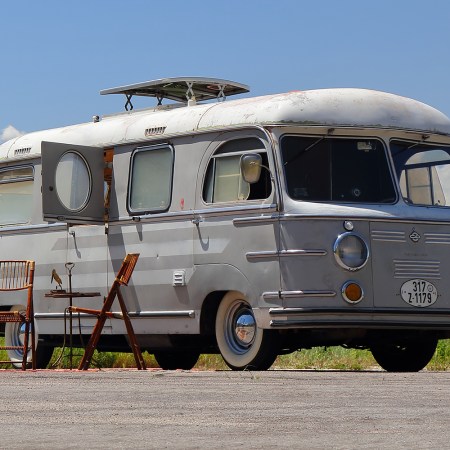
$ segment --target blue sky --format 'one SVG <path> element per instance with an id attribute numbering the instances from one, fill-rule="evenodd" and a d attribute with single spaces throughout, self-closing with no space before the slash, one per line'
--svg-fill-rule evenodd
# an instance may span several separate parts
<path id="1" fill-rule="evenodd" d="M 69 2 L 58 0 L 1 0 L 0 8 L 0 140 L 15 130 L 26 132 L 89 121 L 94 114 L 100 115 L 123 110 L 122 96 L 99 96 L 100 89 L 171 76 L 200 76 L 224 78 L 251 85 L 251 95 L 331 87 L 360 87 L 387 91 L 414 98 L 434 106 L 450 116 L 450 2 L 446 0 L 429 1 L 405 0 L 352 1 L 252 0 L 203 1 L 99 0 Z"/>

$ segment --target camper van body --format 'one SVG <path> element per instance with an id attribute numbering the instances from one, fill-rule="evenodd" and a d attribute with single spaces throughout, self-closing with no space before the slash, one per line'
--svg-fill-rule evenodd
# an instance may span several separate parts
<path id="1" fill-rule="evenodd" d="M 63 287 L 68 289 L 65 263 L 73 261 L 72 285 L 75 290 L 98 291 L 105 296 L 125 254 L 132 252 L 141 254 L 130 284 L 123 293 L 141 347 L 154 354 L 163 368 L 191 368 L 201 353 L 221 353 L 231 369 L 268 369 L 277 355 L 319 345 L 340 345 L 371 349 L 378 362 L 388 370 L 421 370 L 432 356 L 438 339 L 450 336 L 450 214 L 450 120 L 440 112 L 420 102 L 387 93 L 358 89 L 323 89 L 199 104 L 161 106 L 97 118 L 89 123 L 28 134 L 0 145 L 0 246 L 2 259 L 34 259 L 36 263 L 34 299 L 38 349 L 44 365 L 50 349 L 61 345 L 67 332 L 64 318 L 67 300 L 46 298 L 44 294 L 56 286 L 50 281 L 53 268 L 63 277 Z M 120 350 L 128 348 L 123 321 L 107 321 L 100 343 L 102 349 Z M 84 315 L 74 321 L 74 340 L 90 335 L 95 318 Z M 244 156 L 261 171 L 255 183 L 249 183 L 243 168 Z M 80 306 L 99 308 L 102 297 L 78 300 Z M 20 330 L 6 326 L 5 335 L 10 342 L 20 338 Z M 103 175 L 107 167 L 113 170 L 108 187 Z M 0 298 L 1 308 L 10 309 L 11 301 Z M 75 173 L 76 165 L 89 168 L 83 173 Z M 21 358 L 10 351 L 11 360 Z M 104 209 L 105 191 L 109 202 Z"/>

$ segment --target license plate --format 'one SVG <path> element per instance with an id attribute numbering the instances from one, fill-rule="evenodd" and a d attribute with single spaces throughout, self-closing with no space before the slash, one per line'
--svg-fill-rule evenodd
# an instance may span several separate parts
<path id="1" fill-rule="evenodd" d="M 433 305 L 437 301 L 438 295 L 437 289 L 434 284 L 428 281 L 420 279 L 412 279 L 404 283 L 401 288 L 401 297 L 406 303 L 415 307 L 427 307 Z"/>

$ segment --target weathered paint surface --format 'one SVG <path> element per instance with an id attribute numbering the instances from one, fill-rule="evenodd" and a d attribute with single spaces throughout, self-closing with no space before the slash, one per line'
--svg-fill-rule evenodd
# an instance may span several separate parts
<path id="1" fill-rule="evenodd" d="M 170 108 L 165 107 L 124 113 L 105 117 L 101 121 L 30 133 L 0 145 L 0 160 L 32 157 L 40 154 L 40 144 L 42 140 L 83 145 L 92 145 L 103 147 L 147 140 L 146 129 L 164 129 L 163 137 L 221 128 L 230 128 L 258 124 L 265 125 L 292 124 L 326 126 L 370 127 L 412 130 L 450 135 L 450 119 L 439 111 L 421 102 L 392 94 L 370 90 L 344 88 L 292 92 L 267 96 L 198 105 L 190 107 Z"/>

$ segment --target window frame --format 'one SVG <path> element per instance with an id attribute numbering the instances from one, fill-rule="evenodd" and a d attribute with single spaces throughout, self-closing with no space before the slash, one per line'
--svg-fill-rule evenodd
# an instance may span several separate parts
<path id="1" fill-rule="evenodd" d="M 365 136 L 345 135 L 335 135 L 299 134 L 295 133 L 286 133 L 279 136 L 279 148 L 281 160 L 280 164 L 282 167 L 284 182 L 283 180 L 285 194 L 292 200 L 298 202 L 302 202 L 339 205 L 342 204 L 354 206 L 363 204 L 372 205 L 393 205 L 398 203 L 400 197 L 393 165 L 391 161 L 389 149 L 387 143 L 382 137 L 370 135 Z M 317 144 L 321 141 L 335 140 L 369 141 L 375 141 L 379 142 L 383 149 L 384 157 L 387 167 L 392 189 L 393 189 L 394 198 L 391 202 L 381 201 L 376 202 L 370 201 L 351 201 L 347 200 L 341 201 L 331 199 L 327 200 L 315 200 L 295 198 L 291 196 L 288 186 L 288 179 L 286 173 L 285 162 L 283 152 L 283 139 L 286 137 L 294 137 L 310 139 L 317 139 Z M 332 174 L 331 175 L 330 183 L 333 183 Z M 314 142 L 313 147 L 316 145 Z"/>
<path id="2" fill-rule="evenodd" d="M 3 172 L 25 168 L 31 168 L 32 174 L 28 176 L 27 176 L 12 178 L 8 180 L 0 180 L 0 184 L 4 184 L 25 181 L 34 181 L 35 168 L 34 165 L 30 164 L 20 164 L 22 165 L 7 166 L 0 168 L 0 174 Z"/>
<path id="3" fill-rule="evenodd" d="M 432 161 L 435 163 L 444 163 L 445 165 L 449 165 L 450 157 L 450 145 L 443 143 L 417 141 L 395 137 L 389 140 L 389 147 L 391 155 L 393 168 L 396 181 L 399 187 L 399 195 L 408 206 L 431 208 L 450 208 L 450 204 L 440 205 L 433 203 L 417 203 L 409 201 L 409 192 L 410 186 L 408 186 L 408 171 L 413 169 L 426 168 L 427 169 L 427 175 L 430 182 L 430 192 L 431 200 L 433 200 L 435 196 L 434 192 L 433 177 L 430 170 L 440 164 L 432 164 L 428 162 L 406 164 L 409 160 L 420 153 L 425 153 L 429 151 L 437 151 L 441 150 L 449 155 L 449 159 Z M 396 159 L 391 147 L 400 144 L 410 144 L 410 149 L 422 150 L 412 153 L 404 162 L 400 173 L 396 164 Z M 403 172 L 405 176 L 405 187 L 407 191 L 407 195 L 405 198 L 402 186 L 402 176 Z M 444 190 L 445 199 L 447 199 L 446 190 Z"/>
<path id="4" fill-rule="evenodd" d="M 34 192 L 35 170 L 35 166 L 32 164 L 19 164 L 21 165 L 6 166 L 0 168 L 0 174 L 10 171 L 20 169 L 27 168 L 31 168 L 31 175 L 22 176 L 18 176 L 7 180 L 0 180 L 0 185 L 27 182 L 31 182 L 31 196 L 34 197 Z M 32 200 L 28 218 L 23 221 L 10 221 L 2 223 L 0 217 L 0 228 L 1 228 L 19 225 L 19 226 L 26 225 L 30 224 L 32 222 L 34 209 L 34 204 L 33 200 Z"/>
<path id="5" fill-rule="evenodd" d="M 161 144 L 144 146 L 135 148 L 132 153 L 130 159 L 127 192 L 127 205 L 126 203 L 127 210 L 130 216 L 164 213 L 170 209 L 172 203 L 173 183 L 175 159 L 175 152 L 173 146 L 167 143 L 163 143 Z M 141 209 L 135 209 L 131 208 L 131 202 L 134 161 L 135 156 L 143 152 L 149 152 L 163 149 L 168 149 L 171 154 L 171 158 L 170 173 L 168 178 L 169 180 L 168 203 L 166 208 L 162 209 L 149 209 L 145 208 Z"/>
<path id="6" fill-rule="evenodd" d="M 203 203 L 208 206 L 217 205 L 223 205 L 238 204 L 256 202 L 263 202 L 271 198 L 274 190 L 272 184 L 269 195 L 267 197 L 255 199 L 240 199 L 224 201 L 214 201 L 214 191 L 216 167 L 216 160 L 219 159 L 239 156 L 257 153 L 266 155 L 267 163 L 268 167 L 270 167 L 269 156 L 269 152 L 265 144 L 265 141 L 258 136 L 254 135 L 249 135 L 245 136 L 239 136 L 224 140 L 217 145 L 209 158 L 204 171 L 201 192 L 201 198 Z M 255 139 L 261 143 L 261 148 L 246 150 L 239 149 L 235 151 L 230 151 L 222 152 L 222 148 L 226 145 L 236 141 L 254 140 Z M 212 190 L 211 201 L 205 196 L 206 188 L 206 184 L 208 181 L 209 175 L 211 175 L 211 186 Z M 240 174 L 242 181 L 245 182 L 242 178 L 242 174 Z M 262 167 L 262 171 L 267 170 Z M 209 171 L 211 165 L 214 165 Z M 250 195 L 251 193 L 251 184 L 250 186 Z"/>

